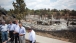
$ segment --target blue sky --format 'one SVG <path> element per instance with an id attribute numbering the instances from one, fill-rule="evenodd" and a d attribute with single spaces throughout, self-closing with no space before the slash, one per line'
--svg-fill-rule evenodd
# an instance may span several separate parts
<path id="1" fill-rule="evenodd" d="M 27 6 L 25 7 L 28 7 L 30 9 L 36 9 L 34 10 L 39 9 L 45 9 L 43 8 L 49 9 L 47 8 L 54 9 L 55 8 L 59 10 L 64 9 L 68 9 L 72 10 L 72 9 L 76 10 L 76 0 L 24 0 Z M 9 10 L 10 9 L 14 9 L 12 3 L 14 3 L 12 2 L 16 0 L 2 0 L 0 2 L 0 6 L 1 6 L 6 9 Z"/>

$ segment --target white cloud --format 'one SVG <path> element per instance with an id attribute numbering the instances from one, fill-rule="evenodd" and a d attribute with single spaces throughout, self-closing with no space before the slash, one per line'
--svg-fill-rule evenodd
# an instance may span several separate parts
<path id="1" fill-rule="evenodd" d="M 70 7 L 72 6 L 76 6 L 76 2 L 75 4 L 76 0 L 59 0 L 52 2 L 51 1 L 53 0 L 34 0 L 36 1 L 33 0 L 31 3 L 31 0 L 25 0 L 26 3 L 28 8 L 33 9 L 37 9 L 46 8 L 55 9 L 53 8 L 60 9 L 75 9 Z M 33 4 L 32 5 L 32 3 L 33 3 Z"/>
<path id="2" fill-rule="evenodd" d="M 7 10 L 11 9 L 15 9 L 14 8 L 12 4 L 8 5 L 6 5 L 0 6 L 3 8 Z"/>
<path id="3" fill-rule="evenodd" d="M 8 4 L 8 3 L 12 1 L 10 0 L 6 1 L 8 0 L 1 0 L 0 3 L 1 4 Z"/>
<path id="4" fill-rule="evenodd" d="M 70 9 L 75 9 L 76 11 L 76 8 L 71 6 L 76 6 L 76 0 L 24 0 L 26 4 L 26 6 L 30 9 L 42 9 L 47 8 L 48 10 L 48 8 L 52 9 L 56 8 L 57 9 L 67 9 L 65 8 Z M 13 9 L 13 7 L 12 2 L 16 0 L 1 0 L 0 3 L 1 6 L 8 10 L 9 9 Z"/>
<path id="5" fill-rule="evenodd" d="M 0 6 L 6 9 L 6 10 L 13 9 L 13 5 L 12 4 L 14 0 L 1 0 L 0 2 Z"/>
<path id="6" fill-rule="evenodd" d="M 75 6 L 76 6 L 75 1 L 76 3 L 76 0 L 64 0 L 66 1 L 60 0 L 62 1 L 58 1 L 58 5 L 60 5 L 60 8 L 63 9 L 67 8 L 68 9 L 74 9 L 70 7 L 74 5 Z M 57 5 L 56 4 L 56 6 L 57 6 Z"/>

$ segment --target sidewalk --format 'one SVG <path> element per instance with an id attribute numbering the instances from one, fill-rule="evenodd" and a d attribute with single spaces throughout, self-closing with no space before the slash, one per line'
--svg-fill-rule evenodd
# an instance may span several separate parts
<path id="1" fill-rule="evenodd" d="M 36 41 L 40 43 L 71 43 L 73 42 L 68 42 L 56 39 L 46 37 L 42 36 L 36 35 Z M 26 33 L 26 34 L 25 38 L 28 39 L 29 35 L 29 33 Z"/>

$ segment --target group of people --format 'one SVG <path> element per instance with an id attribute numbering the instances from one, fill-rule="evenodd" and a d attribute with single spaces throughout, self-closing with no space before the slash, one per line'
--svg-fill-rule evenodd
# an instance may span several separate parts
<path id="1" fill-rule="evenodd" d="M 16 19 L 14 24 L 13 21 L 9 21 L 9 24 L 6 24 L 5 21 L 2 21 L 2 24 L 0 25 L 1 35 L 2 39 L 2 43 L 5 42 L 7 43 L 8 39 L 8 34 L 9 32 L 10 42 L 12 43 L 16 42 L 14 43 L 26 43 L 25 40 L 26 31 L 25 27 L 23 27 L 21 23 L 18 23 L 18 19 L 17 21 Z M 29 38 L 29 43 L 35 43 L 36 39 L 35 35 L 35 31 L 30 27 L 32 26 L 28 26 Z"/>

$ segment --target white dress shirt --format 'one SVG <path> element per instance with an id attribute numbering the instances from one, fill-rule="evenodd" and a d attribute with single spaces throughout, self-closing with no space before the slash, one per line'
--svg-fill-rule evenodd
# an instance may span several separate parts
<path id="1" fill-rule="evenodd" d="M 6 24 L 1 26 L 1 31 L 7 31 L 8 29 L 8 25 Z"/>
<path id="2" fill-rule="evenodd" d="M 15 24 L 8 24 L 8 29 L 9 31 L 13 31 L 14 29 Z"/>
<path id="3" fill-rule="evenodd" d="M 19 29 L 20 29 L 18 24 L 15 24 L 14 29 L 15 32 L 19 33 Z"/>
<path id="4" fill-rule="evenodd" d="M 26 31 L 24 27 L 20 27 L 22 28 L 18 27 L 21 28 L 19 30 L 19 34 L 24 34 L 25 36 Z"/>
<path id="5" fill-rule="evenodd" d="M 34 30 L 33 29 L 30 33 L 29 38 L 30 41 L 32 41 L 32 43 L 34 43 L 36 39 Z"/>

